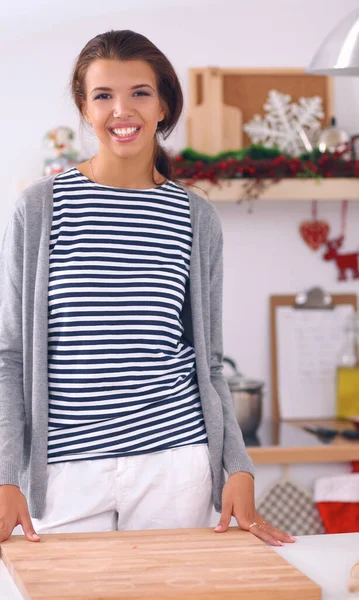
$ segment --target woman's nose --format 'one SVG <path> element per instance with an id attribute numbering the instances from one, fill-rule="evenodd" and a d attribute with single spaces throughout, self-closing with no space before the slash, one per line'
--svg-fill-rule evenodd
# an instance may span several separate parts
<path id="1" fill-rule="evenodd" d="M 132 114 L 133 110 L 130 100 L 126 99 L 118 99 L 116 102 L 113 112 L 113 113 L 115 117 L 119 117 L 120 116 L 125 117 L 131 114 Z"/>

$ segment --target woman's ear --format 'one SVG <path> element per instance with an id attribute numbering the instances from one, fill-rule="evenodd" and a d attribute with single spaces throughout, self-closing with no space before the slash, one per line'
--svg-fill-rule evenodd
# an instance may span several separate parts
<path id="1" fill-rule="evenodd" d="M 166 110 L 164 105 L 162 101 L 160 104 L 160 113 L 158 121 L 158 123 L 160 123 L 165 120 L 166 116 Z"/>
<path id="2" fill-rule="evenodd" d="M 87 103 L 83 102 L 81 108 L 81 112 L 83 117 L 90 126 L 92 126 L 89 116 L 87 112 L 86 104 Z"/>

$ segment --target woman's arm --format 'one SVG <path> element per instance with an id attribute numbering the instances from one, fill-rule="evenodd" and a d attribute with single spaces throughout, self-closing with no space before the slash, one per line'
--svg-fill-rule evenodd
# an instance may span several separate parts
<path id="1" fill-rule="evenodd" d="M 223 304 L 223 236 L 221 224 L 218 215 L 214 213 L 212 221 L 210 245 L 210 333 L 211 353 L 210 374 L 211 382 L 221 399 L 224 423 L 224 435 L 223 466 L 229 476 L 236 472 L 246 471 L 254 477 L 254 465 L 246 451 L 241 430 L 237 421 L 228 384 L 222 372 L 223 366 L 223 339 L 222 326 Z"/>
<path id="2" fill-rule="evenodd" d="M 218 215 L 214 214 L 212 222 L 211 249 L 210 297 L 211 343 L 211 381 L 221 399 L 224 423 L 224 434 L 223 465 L 229 477 L 222 490 L 222 511 L 220 519 L 215 531 L 224 533 L 228 528 L 233 515 L 239 526 L 243 529 L 251 532 L 264 541 L 275 546 L 280 546 L 284 542 L 291 543 L 296 540 L 285 532 L 273 526 L 262 518 L 255 509 L 254 481 L 254 466 L 246 451 L 241 431 L 236 418 L 229 387 L 222 373 L 223 365 L 222 321 L 223 269 L 223 237 L 221 225 Z"/>
<path id="3" fill-rule="evenodd" d="M 23 375 L 22 332 L 22 291 L 23 269 L 23 225 L 21 211 L 17 206 L 6 228 L 3 240 L 0 261 L 0 484 L 10 484 L 19 486 L 19 476 L 23 446 L 24 428 Z"/>

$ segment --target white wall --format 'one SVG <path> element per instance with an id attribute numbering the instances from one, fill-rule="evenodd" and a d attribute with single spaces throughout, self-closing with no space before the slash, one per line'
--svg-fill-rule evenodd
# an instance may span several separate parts
<path id="1" fill-rule="evenodd" d="M 0 207 L 0 237 L 3 232 L 21 180 L 40 178 L 43 158 L 42 137 L 48 129 L 65 124 L 78 131 L 79 121 L 67 89 L 72 66 L 83 45 L 96 34 L 111 29 L 132 29 L 149 37 L 169 58 L 177 71 L 186 97 L 188 67 L 210 65 L 248 67 L 306 67 L 322 40 L 337 23 L 359 4 L 354 0 L 254 0 L 248 1 L 160 0 L 89 0 L 76 4 L 70 0 L 19 0 L 0 5 L 0 55 L 1 77 L 0 112 L 1 126 L 0 171 L 4 193 Z M 289 293 L 318 284 L 333 292 L 359 292 L 359 282 L 337 283 L 335 264 L 324 262 L 301 241 L 297 230 L 300 221 L 310 217 L 310 203 L 254 202 L 254 213 L 248 215 L 246 204 L 219 203 L 215 205 L 222 220 L 225 239 L 224 340 L 225 353 L 236 360 L 240 369 L 249 376 L 265 380 L 269 389 L 269 329 L 268 296 L 273 293 Z M 357 78 L 336 77 L 335 82 L 335 111 L 339 124 L 353 134 L 359 131 L 359 84 Z M 359 249 L 359 203 L 351 202 L 349 206 L 347 243 L 344 250 Z M 340 203 L 323 202 L 319 206 L 319 216 L 330 221 L 333 235 L 340 232 Z M 183 117 L 177 128 L 164 145 L 178 151 L 186 145 Z M 96 142 L 87 136 L 77 137 L 77 145 L 85 157 L 96 151 Z M 269 390 L 265 400 L 265 415 L 269 414 L 270 403 Z"/>

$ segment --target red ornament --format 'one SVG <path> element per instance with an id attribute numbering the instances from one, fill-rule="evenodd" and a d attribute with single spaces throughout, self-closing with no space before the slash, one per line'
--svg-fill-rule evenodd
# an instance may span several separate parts
<path id="1" fill-rule="evenodd" d="M 338 277 L 338 281 L 347 281 L 347 271 L 351 271 L 353 279 L 359 279 L 359 252 L 357 252 L 342 254 L 338 253 L 338 249 L 342 247 L 345 237 L 346 222 L 348 202 L 349 201 L 345 200 L 342 203 L 342 232 L 340 236 L 331 240 L 326 240 L 326 245 L 327 249 L 322 258 L 327 261 L 331 260 L 335 260 L 339 272 Z"/>
<path id="2" fill-rule="evenodd" d="M 342 246 L 344 239 L 343 236 L 326 241 L 327 250 L 323 257 L 323 259 L 327 261 L 334 259 L 339 270 L 338 281 L 347 281 L 347 270 L 352 271 L 353 280 L 359 278 L 359 254 L 358 252 L 343 254 L 339 254 L 338 249 Z"/>
<path id="3" fill-rule="evenodd" d="M 315 251 L 319 249 L 326 241 L 329 234 L 330 228 L 328 223 L 317 219 L 317 201 L 313 201 L 312 206 L 312 212 L 313 220 L 309 221 L 305 221 L 300 224 L 299 228 L 301 236 L 310 248 Z"/>

